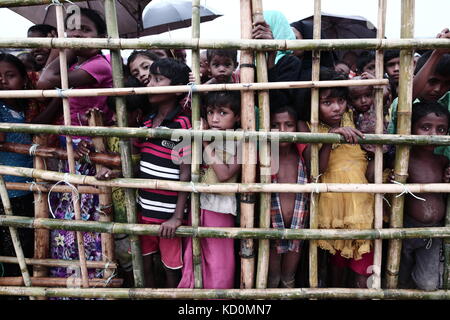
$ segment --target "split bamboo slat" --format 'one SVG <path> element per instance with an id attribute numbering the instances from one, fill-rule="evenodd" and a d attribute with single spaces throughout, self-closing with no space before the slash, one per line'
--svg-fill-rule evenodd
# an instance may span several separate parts
<path id="1" fill-rule="evenodd" d="M 80 263 L 82 286 L 86 288 L 89 287 L 88 278 L 88 273 L 86 265 L 86 260 L 84 244 L 84 234 L 78 231 L 75 236 L 76 238 Z M 59 54 L 60 64 L 61 85 L 61 89 L 65 90 L 69 88 L 68 79 L 68 75 L 67 58 L 64 49 L 61 49 Z M 63 4 L 55 3 L 57 31 L 59 38 L 64 38 L 65 31 L 63 13 Z M 66 138 L 66 146 L 68 158 L 69 172 L 74 175 L 75 171 L 75 164 L 72 137 L 68 135 Z M 62 98 L 63 105 L 64 125 L 70 125 L 71 123 L 70 105 L 67 98 Z M 75 219 L 77 220 L 81 220 L 81 210 L 79 197 L 72 190 L 72 197 Z"/>
<path id="2" fill-rule="evenodd" d="M 374 251 L 373 273 L 371 287 L 374 289 L 381 289 L 381 275 L 382 253 L 382 240 L 375 240 L 373 249 Z M 376 125 L 375 134 L 383 134 L 384 122 L 384 105 L 383 101 L 384 91 L 383 87 L 378 86 L 374 87 L 375 99 Z M 378 7 L 377 39 L 383 39 L 385 35 L 386 9 L 387 4 L 385 0 L 378 0 Z M 374 218 L 374 229 L 381 229 L 383 226 L 383 194 L 376 193 L 375 196 L 375 202 L 374 207 L 375 211 Z M 378 184 L 382 183 L 383 173 L 383 158 L 382 145 L 376 145 L 375 154 L 375 171 L 374 182 Z M 384 74 L 384 67 L 383 50 L 377 50 L 375 58 L 375 75 L 377 79 L 382 79 Z"/>
<path id="3" fill-rule="evenodd" d="M 48 230 L 44 229 L 35 229 L 34 234 L 34 259 L 47 259 L 50 251 L 50 235 Z M 48 197 L 48 189 L 47 192 L 40 191 L 34 193 L 34 213 L 36 218 L 49 218 Z M 48 270 L 45 266 L 39 265 L 33 265 L 33 277 L 44 277 L 48 276 Z M 45 159 L 36 155 L 34 158 L 34 168 L 41 169 L 46 169 L 46 164 Z M 39 145 L 46 145 L 46 139 L 44 135 L 35 135 L 33 142 Z M 40 183 L 44 180 L 36 179 L 36 184 L 32 185 L 26 184 L 27 190 L 32 190 L 33 187 L 38 186 L 37 183 Z M 45 298 L 40 296 L 39 300 L 43 300 Z M 8 189 L 8 183 L 6 185 Z M 71 193 L 71 190 L 67 191 Z"/>
<path id="4" fill-rule="evenodd" d="M 203 288 L 202 267 L 202 256 L 200 239 L 193 236 L 192 241 L 193 260 L 194 276 L 194 288 Z M 191 182 L 199 182 L 200 178 L 200 168 L 202 144 L 198 139 L 192 140 Z M 192 39 L 200 39 L 200 0 L 192 0 Z M 200 116 L 200 94 L 196 92 L 192 94 L 192 114 L 191 118 L 193 130 L 197 130 L 201 129 Z M 199 194 L 194 191 L 191 195 L 191 207 L 192 227 L 198 227 L 200 223 L 200 203 Z M 196 80 L 196 84 L 200 84 L 200 52 L 198 49 L 192 51 L 192 71 Z"/>
<path id="5" fill-rule="evenodd" d="M 443 283 L 443 289 L 448 290 L 450 289 L 450 240 L 446 238 L 445 240 L 444 238 L 444 264 Z M 450 227 L 450 197 L 447 197 L 447 206 L 445 224 L 446 227 Z"/>
<path id="6" fill-rule="evenodd" d="M 143 262 L 139 238 L 135 236 L 129 236 L 132 257 L 134 284 L 137 287 L 144 287 L 144 277 Z M 115 0 L 105 0 L 105 18 L 107 26 L 108 41 L 119 38 Z M 122 164 L 122 173 L 125 178 L 132 178 L 133 174 L 131 151 L 131 146 L 130 141 L 121 138 L 119 142 Z M 113 83 L 114 87 L 123 87 L 123 75 L 122 60 L 120 50 L 111 50 L 111 55 L 113 78 Z M 127 219 L 129 223 L 136 223 L 137 219 L 136 210 L 136 202 L 134 190 L 129 189 L 125 189 L 125 204 L 127 215 Z M 127 127 L 128 125 L 125 101 L 124 97 L 116 97 L 116 114 L 119 127 Z"/>
<path id="7" fill-rule="evenodd" d="M 240 288 L 247 289 L 253 288 L 254 282 L 254 255 L 254 243 L 253 239 L 246 239 L 241 241 L 240 255 L 241 257 L 241 279 Z M 242 144 L 242 184 L 251 183 L 255 181 L 256 175 L 256 145 L 255 141 L 247 141 Z M 254 94 L 250 92 L 242 92 L 241 97 L 241 124 L 243 130 L 255 130 L 256 123 Z M 240 207 L 241 211 L 240 224 L 241 228 L 253 228 L 254 220 L 255 194 L 251 193 L 242 193 L 240 196 Z M 251 0 L 242 0 L 240 4 L 241 30 L 241 39 L 251 39 L 252 35 L 252 5 Z M 252 51 L 248 50 L 243 50 L 240 56 L 240 65 L 248 66 L 254 64 L 254 56 Z M 240 72 L 240 78 L 241 82 L 253 82 L 254 76 L 254 70 L 250 67 L 243 67 Z"/>
<path id="8" fill-rule="evenodd" d="M 45 287 L 81 287 L 82 284 L 79 278 L 71 277 L 67 278 L 41 277 L 31 277 L 30 280 L 32 286 Z M 89 288 L 90 287 L 96 288 L 101 287 L 111 287 L 120 288 L 123 282 L 123 279 L 113 279 L 107 282 L 102 279 L 88 279 Z M 24 280 L 19 277 L 0 277 L 0 286 L 20 286 L 24 284 Z"/>
<path id="9" fill-rule="evenodd" d="M 44 199 L 39 199 L 39 196 L 43 197 L 43 193 L 47 193 L 51 190 L 52 192 L 67 193 L 72 191 L 72 188 L 66 186 L 53 184 L 43 183 L 21 183 L 5 182 L 6 186 L 8 190 L 19 190 L 35 192 L 37 194 L 39 202 Z M 87 186 L 79 186 L 78 189 L 81 194 L 85 193 L 88 194 L 100 194 L 104 192 L 95 187 Z"/>
<path id="10" fill-rule="evenodd" d="M 25 263 L 28 265 L 38 266 L 53 267 L 73 267 L 79 265 L 79 261 L 75 260 L 61 260 L 57 259 L 25 258 Z M 117 264 L 113 262 L 107 263 L 100 261 L 87 261 L 87 268 L 104 268 L 107 266 L 112 269 L 117 269 Z M 17 257 L 12 257 L 0 256 L 0 263 L 4 263 L 17 264 L 19 263 Z M 39 278 L 43 277 L 33 276 Z"/>
<path id="11" fill-rule="evenodd" d="M 309 283 L 311 288 L 315 288 L 318 287 L 318 250 L 316 241 L 309 241 Z M 311 133 L 318 133 L 319 123 L 319 88 L 311 88 Z M 316 144 L 311 144 L 311 180 L 318 183 L 319 175 L 319 146 Z M 317 40 L 321 38 L 321 0 L 314 0 L 314 16 L 313 39 Z M 318 202 L 319 196 L 316 192 L 312 192 L 310 198 L 310 220 L 309 225 L 311 229 L 316 229 L 318 226 L 318 220 L 317 216 L 318 212 Z M 313 61 L 312 68 L 312 81 L 320 81 L 320 51 L 316 50 L 312 50 L 312 57 Z"/>
<path id="12" fill-rule="evenodd" d="M 20 278 L 24 285 L 28 287 L 32 286 L 32 283 L 30 279 L 30 275 L 25 262 L 25 258 L 24 254 L 17 229 L 13 227 L 9 228 L 11 238 L 16 256 L 17 257 L 22 277 Z M 4 180 L 2 175 L 0 175 L 0 196 L 3 208 L 5 215 L 9 216 L 13 216 L 12 208 L 6 187 Z M 30 295 L 30 300 L 35 300 L 35 298 Z"/>
<path id="13" fill-rule="evenodd" d="M 266 288 L 268 280 L 269 262 L 270 253 L 269 251 L 270 245 L 269 240 L 259 240 L 258 245 L 258 254 L 256 282 L 255 288 Z M 271 183 L 271 162 L 268 141 L 259 141 L 259 157 L 260 179 L 261 183 Z M 259 132 L 270 132 L 270 116 L 269 91 L 258 91 L 259 120 Z M 260 193 L 260 203 L 259 208 L 260 212 L 259 221 L 260 228 L 270 228 L 271 193 Z M 256 52 L 256 73 L 258 82 L 268 82 L 268 74 L 266 57 L 266 53 L 262 52 Z M 264 20 L 262 0 L 252 0 L 252 19 L 254 23 Z"/>
<path id="14" fill-rule="evenodd" d="M 401 50 L 400 55 L 400 69 L 398 105 L 397 116 L 398 114 L 397 131 L 400 134 L 410 134 L 411 128 L 412 94 L 413 66 L 413 51 Z M 402 240 L 391 240 L 389 243 L 386 276 L 386 286 L 390 289 L 397 288 L 402 244 Z M 414 34 L 414 20 L 415 0 L 402 0 L 401 5 L 401 38 L 411 38 Z M 395 169 L 394 167 L 395 180 L 400 183 L 406 183 L 408 175 L 409 153 L 409 146 L 397 146 L 395 158 Z M 393 198 L 390 222 L 390 227 L 395 228 L 402 227 L 403 223 L 404 196 Z"/>
<path id="15" fill-rule="evenodd" d="M 112 222 L 113 220 L 113 216 L 112 187 L 98 187 L 102 192 L 99 196 L 99 208 L 100 216 L 99 221 Z M 108 233 L 101 233 L 102 259 L 107 265 L 115 260 L 114 241 L 113 235 Z M 97 109 L 91 109 L 88 114 L 88 122 L 90 126 L 103 126 L 103 120 L 99 110 Z M 94 137 L 92 141 L 96 152 L 106 152 L 105 142 L 103 137 Z M 108 268 L 104 270 L 103 277 L 106 279 L 110 278 L 113 274 L 114 270 Z M 104 166 L 100 164 L 96 164 L 96 172 L 99 172 Z"/>

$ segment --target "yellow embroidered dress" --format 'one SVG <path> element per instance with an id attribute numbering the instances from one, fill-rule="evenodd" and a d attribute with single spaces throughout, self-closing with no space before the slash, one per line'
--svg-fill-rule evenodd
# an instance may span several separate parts
<path id="1" fill-rule="evenodd" d="M 323 193 L 319 194 L 318 215 L 319 229 L 371 229 L 373 225 L 374 213 L 374 199 L 373 194 L 367 193 Z M 325 183 L 368 183 L 365 175 L 368 164 L 365 153 L 359 145 L 343 144 L 334 145 L 330 155 L 327 169 L 320 177 L 320 182 Z M 329 251 L 334 255 L 338 249 L 344 258 L 352 258 L 358 261 L 364 253 L 370 252 L 372 244 L 371 240 L 319 240 L 318 244 L 321 248 Z M 353 117 L 350 111 L 344 114 L 341 123 L 341 127 L 355 127 L 353 121 Z M 324 124 L 319 124 L 319 133 L 327 133 L 330 128 Z"/>

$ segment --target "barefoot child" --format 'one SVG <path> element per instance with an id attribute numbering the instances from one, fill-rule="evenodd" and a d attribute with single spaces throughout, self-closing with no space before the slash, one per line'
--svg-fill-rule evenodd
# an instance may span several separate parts
<path id="1" fill-rule="evenodd" d="M 333 144 L 325 143 L 321 145 L 319 153 L 319 164 L 320 182 L 327 183 L 368 183 L 366 176 L 368 165 L 368 161 L 365 153 L 357 143 L 358 138 L 364 138 L 363 134 L 355 128 L 351 111 L 347 109 L 347 88 L 324 88 L 319 91 L 319 132 L 326 133 L 336 133 L 342 135 L 348 143 L 344 144 Z M 374 202 L 373 195 L 369 193 L 320 193 L 318 207 L 318 224 L 321 229 L 371 229 L 373 225 L 374 209 Z M 373 263 L 372 241 L 368 240 L 319 240 L 318 244 L 322 249 L 327 250 L 333 255 L 331 259 L 332 281 L 332 286 L 343 286 L 343 275 L 347 267 L 354 271 L 355 283 L 351 286 L 366 287 L 366 281 L 369 275 L 368 269 Z M 321 80 L 337 80 L 343 78 L 332 71 L 321 72 Z M 301 120 L 299 126 L 300 131 L 309 132 L 309 125 Z M 310 154 L 310 146 L 305 149 L 305 161 L 309 164 Z"/>
<path id="2" fill-rule="evenodd" d="M 269 271 L 268 288 L 275 288 L 282 287 L 287 288 L 291 288 L 295 287 L 295 277 L 300 257 L 301 240 L 278 240 L 276 241 L 271 241 L 269 265 Z M 308 194 L 304 193 L 272 193 L 271 219 L 273 228 L 281 228 L 302 229 L 307 227 L 308 215 Z M 289 142 L 281 142 L 279 146 L 278 171 L 272 178 L 272 183 L 294 183 L 303 184 L 307 183 L 307 173 L 301 153 L 306 145 Z M 295 110 L 289 106 L 285 106 L 274 110 L 271 114 L 271 129 L 283 132 L 296 132 L 298 116 Z M 273 158 L 278 155 L 272 155 Z"/>
<path id="3" fill-rule="evenodd" d="M 235 258 L 234 253 L 234 239 L 201 238 L 202 258 L 202 267 L 203 289 L 230 289 L 234 287 Z M 203 142 L 204 150 L 204 163 L 202 167 L 200 180 L 202 183 L 237 182 L 241 166 L 237 161 L 236 143 L 228 141 L 219 142 L 215 139 L 214 143 L 206 141 Z M 203 120 L 203 129 L 222 130 L 232 130 L 236 129 L 240 119 L 240 93 L 235 91 L 227 92 L 209 92 L 206 97 L 203 110 L 206 121 Z M 209 193 L 200 193 L 201 220 L 200 225 L 206 227 L 233 227 L 237 210 L 236 196 L 232 193 L 223 193 L 219 194 Z M 190 238 L 184 253 L 185 266 L 179 288 L 194 288 L 194 277 L 192 261 L 192 241 Z"/>
<path id="4" fill-rule="evenodd" d="M 402 254 L 399 275 L 399 285 L 404 288 L 417 288 L 423 290 L 438 290 L 440 281 L 439 268 L 439 258 L 442 238 L 427 238 L 425 239 L 403 239 Z M 446 196 L 442 193 L 421 193 L 415 195 L 423 199 L 418 199 L 408 194 L 405 198 L 404 227 L 418 228 L 443 226 L 444 219 L 446 212 Z M 431 145 L 420 145 L 411 147 L 407 183 L 436 183 L 449 182 L 448 158 L 442 155 L 433 154 L 435 146 Z M 412 135 L 447 135 L 450 117 L 448 110 L 437 102 L 423 102 L 414 104 L 412 116 Z"/>

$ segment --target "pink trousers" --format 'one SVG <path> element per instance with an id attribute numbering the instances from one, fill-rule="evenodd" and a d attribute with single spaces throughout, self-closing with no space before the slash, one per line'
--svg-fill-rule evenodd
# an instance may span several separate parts
<path id="1" fill-rule="evenodd" d="M 235 260 L 234 253 L 234 239 L 210 238 L 200 238 L 201 245 L 202 261 L 203 288 L 208 289 L 230 289 L 234 287 Z M 194 288 L 193 256 L 192 255 L 192 239 L 188 237 L 184 251 L 184 265 L 182 271 L 182 278 L 177 288 Z M 235 217 L 230 214 L 219 213 L 201 209 L 200 225 L 206 227 L 233 227 Z"/>

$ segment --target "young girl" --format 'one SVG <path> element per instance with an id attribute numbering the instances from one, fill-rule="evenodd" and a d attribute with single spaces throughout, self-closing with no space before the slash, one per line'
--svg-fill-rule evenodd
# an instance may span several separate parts
<path id="1" fill-rule="evenodd" d="M 112 72 L 111 65 L 103 55 L 96 49 L 81 48 L 67 51 L 67 59 L 70 66 L 68 74 L 69 87 L 80 88 L 105 88 L 112 87 Z M 94 107 L 102 112 L 104 125 L 111 125 L 113 113 L 107 106 L 107 96 L 97 96 L 95 97 L 79 97 L 69 98 L 71 120 L 71 124 L 83 126 L 88 125 L 87 112 Z M 81 8 L 81 25 L 79 29 L 67 29 L 67 37 L 95 38 L 104 37 L 106 33 L 106 25 L 101 16 L 95 11 L 88 9 Z M 72 231 L 54 230 L 51 235 L 51 257 L 55 259 L 78 259 L 78 248 Z M 74 219 L 74 211 L 72 203 L 72 195 L 68 193 L 51 193 L 50 198 L 52 211 L 55 218 L 64 219 Z M 38 89 L 49 89 L 61 86 L 59 58 L 49 64 L 39 80 Z M 82 211 L 81 215 L 83 220 L 98 220 L 101 212 L 98 201 L 98 195 L 88 194 L 82 194 L 80 199 Z M 101 260 L 102 253 L 100 233 L 86 233 L 84 235 L 84 241 L 87 260 Z M 87 162 L 79 161 L 76 165 L 76 173 L 84 175 L 95 175 L 95 166 Z M 78 151 L 90 152 L 90 139 L 86 137 L 73 137 L 73 142 Z M 66 277 L 74 273 L 73 269 L 59 267 L 51 269 L 51 276 Z M 49 112 L 50 107 L 44 111 L 47 121 L 51 122 L 55 114 L 62 115 L 61 110 L 53 110 L 53 114 Z M 68 171 L 67 162 L 61 162 L 61 170 Z M 102 274 L 94 274 L 94 270 L 89 270 L 89 276 L 93 277 Z M 61 146 L 65 147 L 65 137 L 60 137 Z M 60 117 L 60 124 L 64 123 Z"/>
<path id="2" fill-rule="evenodd" d="M 149 51 L 145 51 L 141 50 L 142 51 L 134 50 L 127 60 L 127 65 L 130 75 L 135 78 L 140 82 L 142 86 L 146 86 L 149 84 L 150 76 L 150 67 L 153 63 L 159 59 L 159 56 Z"/>
<path id="3" fill-rule="evenodd" d="M 358 138 L 364 138 L 363 134 L 354 127 L 351 111 L 347 109 L 347 88 L 322 88 L 319 94 L 319 133 L 336 133 L 342 135 L 348 143 L 344 144 L 322 144 L 319 153 L 319 167 L 320 175 L 319 181 L 323 183 L 368 183 L 366 172 L 368 168 L 368 161 L 365 153 L 357 143 Z M 320 193 L 318 204 L 318 227 L 326 229 L 368 229 L 372 228 L 374 212 L 373 195 L 368 193 Z M 369 274 L 368 267 L 372 265 L 373 257 L 371 240 L 318 240 L 318 244 L 322 249 L 327 250 L 332 254 L 332 286 L 342 286 L 344 267 L 348 267 L 355 272 L 355 286 L 360 287 L 366 287 L 366 281 Z M 335 80 L 341 78 L 333 71 L 321 72 L 321 80 Z M 309 125 L 300 120 L 300 131 L 309 132 Z M 310 159 L 310 147 L 308 146 L 305 152 L 306 164 Z"/>
<path id="4" fill-rule="evenodd" d="M 2 53 L 0 56 L 0 90 L 21 90 L 26 89 L 29 84 L 26 68 L 19 59 L 12 55 Z M 0 102 L 0 122 L 15 123 L 25 123 L 25 110 L 27 106 L 27 101 L 23 99 L 2 99 Z M 34 216 L 33 195 L 30 191 L 9 190 L 8 195 L 11 202 L 12 210 L 15 215 L 32 217 Z M 24 167 L 33 168 L 33 161 L 31 156 L 9 152 L 0 152 L 0 165 Z M 15 256 L 15 252 L 8 227 L 0 227 L 0 256 Z M 25 256 L 30 259 L 33 255 L 34 241 L 33 229 L 19 229 L 19 236 Z M 31 135 L 24 133 L 0 133 L 0 142 L 28 144 L 32 144 Z M 4 264 L 4 276 L 20 276 L 21 273 L 18 265 L 14 264 Z M 5 182 L 18 182 L 23 183 L 32 181 L 32 178 L 6 175 L 4 177 Z M 3 206 L 0 206 L 0 214 L 5 215 Z"/>
<path id="5" fill-rule="evenodd" d="M 234 239 L 201 238 L 203 288 L 214 289 L 228 289 L 234 287 L 235 260 L 234 255 Z M 237 157 L 235 149 L 236 144 L 228 142 L 212 143 L 204 141 L 204 164 L 201 171 L 201 183 L 237 182 L 241 165 L 237 163 Z M 203 129 L 224 130 L 235 129 L 240 119 L 240 96 L 238 92 L 232 91 L 228 92 L 209 92 L 205 100 L 206 121 L 203 120 Z M 237 210 L 237 206 L 235 194 L 221 193 L 222 194 L 200 193 L 201 221 L 199 225 L 209 227 L 233 227 Z M 184 255 L 184 265 L 182 278 L 178 288 L 194 288 L 194 277 L 192 259 L 192 240 L 189 239 Z"/>

